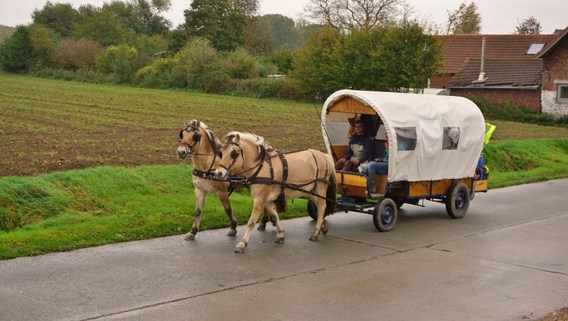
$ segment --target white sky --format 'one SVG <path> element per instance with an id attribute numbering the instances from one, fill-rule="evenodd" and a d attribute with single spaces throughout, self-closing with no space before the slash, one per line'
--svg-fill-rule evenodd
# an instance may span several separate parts
<path id="1" fill-rule="evenodd" d="M 566 0 L 475 0 L 482 20 L 481 25 L 481 33 L 488 34 L 512 34 L 519 22 L 533 15 L 541 23 L 542 33 L 552 33 L 556 29 L 565 29 L 568 25 L 568 14 L 566 14 Z M 14 26 L 31 22 L 31 15 L 34 9 L 42 9 L 47 0 L 0 0 L 0 25 Z M 444 24 L 447 18 L 447 11 L 454 11 L 463 2 L 469 4 L 470 0 L 406 0 L 415 8 L 417 17 L 435 22 L 439 24 Z M 299 18 L 301 12 L 309 0 L 260 0 L 260 14 L 277 13 L 295 19 Z M 172 7 L 164 16 L 176 26 L 183 22 L 183 10 L 190 8 L 191 0 L 171 0 Z M 51 0 L 52 3 L 72 3 L 75 8 L 88 3 L 99 6 L 112 0 Z"/>

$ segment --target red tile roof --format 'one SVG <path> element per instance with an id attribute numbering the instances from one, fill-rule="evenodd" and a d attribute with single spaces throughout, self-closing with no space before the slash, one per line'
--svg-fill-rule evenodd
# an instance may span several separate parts
<path id="1" fill-rule="evenodd" d="M 484 82 L 477 82 L 479 77 L 480 69 L 481 59 L 467 59 L 463 66 L 454 76 L 448 86 L 449 88 L 475 86 L 481 86 L 485 87 L 492 86 L 504 86 L 508 87 L 531 86 L 540 86 L 542 82 L 542 72 L 543 64 L 541 59 L 518 59 L 514 60 L 508 59 L 485 59 L 485 76 L 486 78 Z"/>
<path id="2" fill-rule="evenodd" d="M 468 58 L 481 58 L 482 39 L 486 37 L 485 55 L 486 59 L 524 59 L 531 60 L 536 58 L 539 54 L 531 55 L 526 55 L 527 51 L 532 43 L 544 43 L 545 47 L 556 40 L 559 35 L 522 35 L 513 34 L 509 35 L 440 35 L 435 37 L 443 43 L 444 47 L 443 52 L 444 66 L 438 70 L 443 73 L 456 73 Z"/>
<path id="3" fill-rule="evenodd" d="M 567 38 L 568 38 L 568 27 L 567 27 L 561 32 L 560 32 L 558 37 L 544 48 L 541 51 L 538 56 L 538 58 L 542 58 L 550 54 L 554 49 L 561 41 L 562 39 Z"/>

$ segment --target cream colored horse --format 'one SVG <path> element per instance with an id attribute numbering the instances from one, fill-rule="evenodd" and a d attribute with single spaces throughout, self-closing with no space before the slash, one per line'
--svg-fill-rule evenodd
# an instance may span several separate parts
<path id="1" fill-rule="evenodd" d="M 281 155 L 264 142 L 264 138 L 250 133 L 232 132 L 225 136 L 225 142 L 220 152 L 220 159 L 215 175 L 220 179 L 227 179 L 230 171 L 235 177 L 242 177 L 248 179 L 253 202 L 253 207 L 243 239 L 236 246 L 234 252 L 243 253 L 248 243 L 252 232 L 263 207 L 276 224 L 277 232 L 276 242 L 281 244 L 284 240 L 284 230 L 278 216 L 277 207 L 282 208 L 286 199 L 296 198 L 304 196 L 314 202 L 317 208 L 317 219 L 315 229 L 309 240 L 314 241 L 318 239 L 320 232 L 327 234 L 327 228 L 324 220 L 324 216 L 333 212 L 336 193 L 335 170 L 332 158 L 318 150 L 310 149 Z"/>
<path id="2" fill-rule="evenodd" d="M 213 172 L 216 168 L 219 160 L 218 154 L 221 142 L 208 127 L 206 124 L 195 119 L 190 121 L 185 120 L 185 128 L 180 131 L 180 141 L 177 150 L 177 154 L 179 158 L 184 159 L 189 156 L 193 157 L 194 171 L 193 176 L 194 192 L 196 200 L 196 209 L 194 213 L 194 220 L 192 228 L 186 235 L 185 240 L 193 240 L 198 232 L 201 219 L 203 206 L 207 193 L 215 194 L 222 203 L 225 211 L 230 221 L 230 229 L 227 235 L 234 236 L 237 234 L 237 220 L 233 214 L 229 199 L 228 192 L 230 183 L 224 181 L 212 180 L 213 176 Z"/>

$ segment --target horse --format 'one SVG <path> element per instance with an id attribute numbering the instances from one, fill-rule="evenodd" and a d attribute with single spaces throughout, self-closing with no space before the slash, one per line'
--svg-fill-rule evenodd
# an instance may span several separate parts
<path id="1" fill-rule="evenodd" d="M 206 124 L 196 119 L 189 121 L 185 120 L 185 127 L 179 133 L 180 141 L 176 152 L 179 158 L 184 159 L 189 156 L 193 157 L 194 168 L 193 173 L 194 194 L 197 201 L 194 216 L 194 220 L 192 228 L 185 236 L 185 240 L 193 240 L 198 232 L 201 219 L 203 206 L 207 193 L 214 194 L 219 198 L 230 221 L 230 229 L 227 236 L 235 236 L 237 233 L 237 221 L 232 211 L 229 199 L 229 194 L 230 182 L 216 180 L 213 175 L 213 171 L 217 166 L 219 160 L 218 153 L 220 149 L 221 142 L 209 128 Z"/>
<path id="2" fill-rule="evenodd" d="M 253 206 L 244 236 L 234 249 L 235 253 L 243 253 L 249 241 L 253 229 L 263 208 L 269 214 L 275 223 L 277 231 L 276 242 L 283 243 L 285 238 L 283 227 L 277 213 L 285 208 L 285 200 L 304 196 L 316 204 L 317 211 L 317 218 L 314 232 L 310 237 L 310 241 L 316 241 L 321 233 L 326 234 L 328 230 L 324 220 L 324 215 L 333 213 L 335 205 L 336 189 L 336 181 L 334 164 L 330 156 L 318 150 L 310 149 L 287 153 L 276 150 L 265 142 L 264 138 L 255 134 L 240 132 L 230 132 L 225 137 L 225 142 L 221 148 L 219 154 L 220 159 L 215 174 L 218 179 L 230 179 L 229 172 L 236 179 L 246 181 L 253 199 Z"/>

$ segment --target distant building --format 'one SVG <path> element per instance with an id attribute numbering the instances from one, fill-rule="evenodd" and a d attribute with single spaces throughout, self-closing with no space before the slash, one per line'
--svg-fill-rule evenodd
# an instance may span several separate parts
<path id="1" fill-rule="evenodd" d="M 509 100 L 543 112 L 558 115 L 568 115 L 568 28 L 557 33 L 549 35 L 456 35 L 436 36 L 443 44 L 443 65 L 430 80 L 430 88 L 448 88 L 451 95 L 469 97 L 482 97 L 494 102 Z"/>

